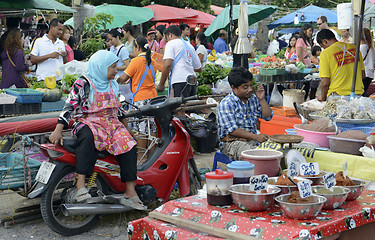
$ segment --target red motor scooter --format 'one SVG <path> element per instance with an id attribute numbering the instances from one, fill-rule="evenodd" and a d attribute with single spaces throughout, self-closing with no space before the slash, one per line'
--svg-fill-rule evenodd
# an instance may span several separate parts
<path id="1" fill-rule="evenodd" d="M 55 146 L 51 144 L 41 144 L 40 147 L 45 155 L 50 157 L 50 163 L 45 163 L 46 167 L 41 166 L 40 172 L 45 172 L 45 174 L 38 174 L 48 179 L 40 179 L 34 191 L 29 194 L 28 198 L 33 198 L 41 194 L 41 211 L 43 219 L 52 230 L 63 235 L 74 235 L 89 230 L 97 221 L 100 214 L 118 213 L 128 211 L 133 209 L 118 203 L 127 186 L 120 179 L 120 170 L 115 156 L 100 153 L 92 175 L 86 178 L 87 186 L 92 197 L 85 203 L 75 203 L 72 197 L 76 189 L 75 185 L 76 181 L 75 165 L 76 159 L 74 154 L 76 142 L 74 138 L 68 139 L 64 138 L 64 146 Z M 136 189 L 141 200 L 147 205 L 156 202 L 164 202 L 168 200 L 177 181 L 181 197 L 190 194 L 195 194 L 201 186 L 201 179 L 193 157 L 193 153 L 190 144 L 190 137 L 180 120 L 171 114 L 183 103 L 189 100 L 197 99 L 197 96 L 184 98 L 168 98 L 164 95 L 151 100 L 149 104 L 128 113 L 126 117 L 154 116 L 158 129 L 158 145 L 144 163 L 138 166 Z M 53 170 L 47 170 L 52 167 L 51 163 L 55 165 Z"/>

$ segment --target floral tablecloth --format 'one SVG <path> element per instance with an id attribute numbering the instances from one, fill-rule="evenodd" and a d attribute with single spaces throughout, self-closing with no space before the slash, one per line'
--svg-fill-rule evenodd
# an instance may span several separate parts
<path id="1" fill-rule="evenodd" d="M 276 207 L 268 211 L 260 212 L 247 212 L 242 210 L 235 205 L 220 207 L 208 205 L 206 198 L 197 195 L 167 202 L 155 210 L 162 213 L 207 225 L 263 239 L 276 239 L 280 240 L 295 239 L 318 239 L 354 228 L 375 221 L 375 191 L 364 191 L 360 197 L 354 201 L 344 203 L 340 208 L 333 210 L 323 210 L 316 218 L 309 220 L 296 220 L 290 219 L 284 216 L 280 208 Z M 199 233 L 147 217 L 130 222 L 128 226 L 128 234 L 130 239 L 185 239 L 219 239 L 204 233 Z"/>

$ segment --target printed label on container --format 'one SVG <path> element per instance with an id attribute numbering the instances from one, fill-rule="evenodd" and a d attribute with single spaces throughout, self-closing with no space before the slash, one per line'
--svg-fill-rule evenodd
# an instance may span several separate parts
<path id="1" fill-rule="evenodd" d="M 310 182 L 306 181 L 299 181 L 297 184 L 300 195 L 301 198 L 305 198 L 311 196 L 312 194 L 312 190 Z"/>
<path id="2" fill-rule="evenodd" d="M 250 191 L 258 191 L 265 190 L 267 188 L 268 184 L 268 176 L 264 174 L 263 175 L 259 175 L 253 176 L 250 178 Z"/>
<path id="3" fill-rule="evenodd" d="M 329 189 L 336 185 L 336 181 L 335 176 L 333 172 L 330 172 L 328 173 L 323 176 L 323 180 L 325 188 Z"/>
<path id="4" fill-rule="evenodd" d="M 292 161 L 290 164 L 290 165 L 287 171 L 287 175 L 290 177 L 294 177 L 299 175 L 299 163 L 297 162 Z"/>
<path id="5" fill-rule="evenodd" d="M 318 175 L 320 173 L 319 168 L 319 164 L 315 162 L 310 162 L 312 163 L 301 163 L 300 166 L 300 175 L 305 176 Z"/>

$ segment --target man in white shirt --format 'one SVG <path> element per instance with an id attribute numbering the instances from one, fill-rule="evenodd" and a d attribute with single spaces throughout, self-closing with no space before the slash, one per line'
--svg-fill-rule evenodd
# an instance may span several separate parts
<path id="1" fill-rule="evenodd" d="M 182 90 L 184 89 L 186 84 L 186 80 L 189 75 L 194 75 L 195 77 L 195 72 L 201 71 L 201 63 L 194 49 L 191 44 L 181 39 L 181 30 L 176 25 L 171 25 L 166 29 L 165 33 L 164 33 L 168 41 L 165 47 L 164 55 L 163 60 L 164 61 L 161 78 L 157 88 L 158 92 L 163 92 L 165 82 L 170 72 L 172 72 L 170 78 L 169 82 L 170 89 L 169 96 L 176 97 L 185 96 L 191 96 L 196 94 L 196 86 L 192 86 L 188 85 L 182 95 Z"/>
<path id="2" fill-rule="evenodd" d="M 320 46 L 319 45 L 317 41 L 317 34 L 323 29 L 327 29 L 331 30 L 334 34 L 336 38 L 336 39 L 340 39 L 340 38 L 336 31 L 330 28 L 329 28 L 328 24 L 327 20 L 328 21 L 326 16 L 320 16 L 317 20 L 317 25 L 319 29 L 318 33 L 317 31 L 314 38 L 314 45 Z"/>
<path id="3" fill-rule="evenodd" d="M 59 19 L 55 18 L 50 23 L 48 34 L 47 34 L 40 38 L 36 39 L 33 45 L 30 55 L 30 60 L 32 64 L 37 64 L 36 76 L 39 81 L 43 81 L 47 77 L 55 76 L 56 80 L 60 80 L 63 76 L 57 76 L 56 71 L 62 65 L 67 62 L 66 58 L 67 54 L 65 50 L 65 46 L 63 41 L 58 38 L 62 35 L 63 27 L 63 21 Z"/>

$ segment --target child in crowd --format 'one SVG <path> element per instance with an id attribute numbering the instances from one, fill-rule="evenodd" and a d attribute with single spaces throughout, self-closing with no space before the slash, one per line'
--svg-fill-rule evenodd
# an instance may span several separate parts
<path id="1" fill-rule="evenodd" d="M 312 55 L 311 62 L 315 64 L 315 65 L 319 65 L 319 58 L 321 51 L 321 47 L 319 46 L 314 46 L 312 49 Z"/>

